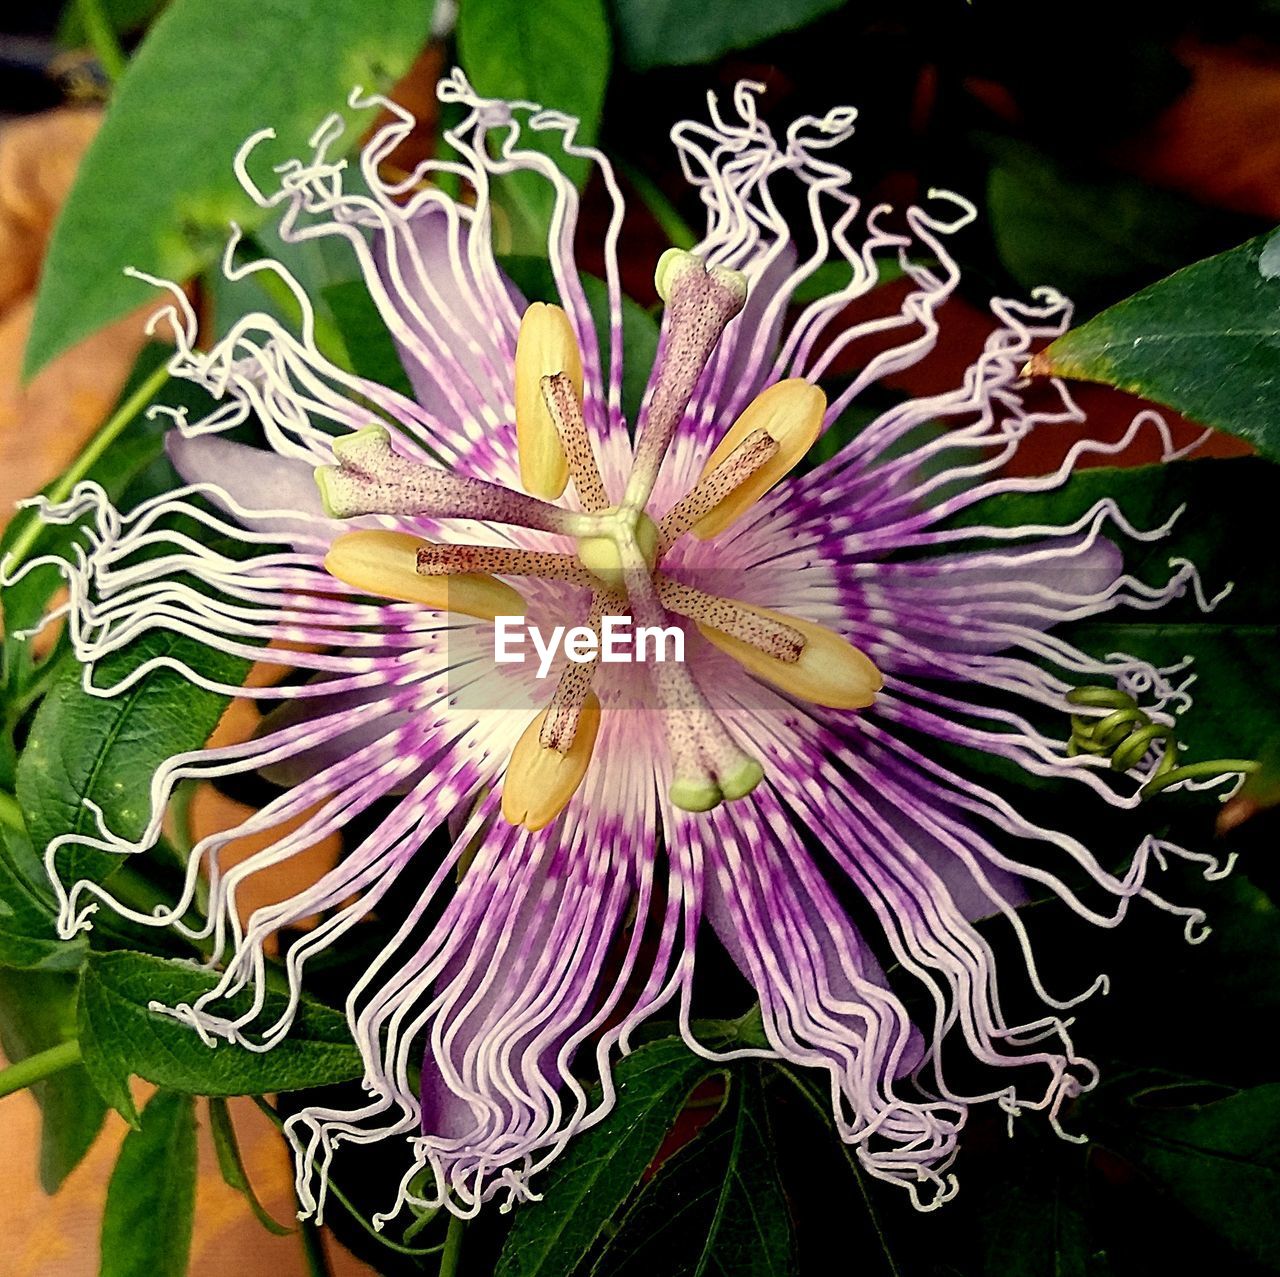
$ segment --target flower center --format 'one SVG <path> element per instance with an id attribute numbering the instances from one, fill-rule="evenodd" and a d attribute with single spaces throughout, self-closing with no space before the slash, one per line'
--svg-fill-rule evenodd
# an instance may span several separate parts
<path id="1" fill-rule="evenodd" d="M 661 537 L 658 527 L 645 512 L 624 506 L 606 510 L 599 516 L 602 531 L 578 538 L 578 558 L 581 564 L 611 591 L 618 592 L 625 590 L 624 570 L 628 563 L 628 554 L 632 559 L 630 566 L 639 567 L 634 558 L 638 550 L 639 562 L 652 576 L 658 557 Z"/>
<path id="2" fill-rule="evenodd" d="M 334 442 L 335 466 L 316 471 L 327 513 L 342 518 L 370 513 L 481 520 L 566 535 L 576 542 L 576 554 L 429 542 L 401 533 L 363 530 L 336 538 L 325 561 L 332 575 L 361 590 L 489 620 L 523 612 L 523 599 L 502 577 L 532 576 L 571 583 L 592 591 L 587 626 L 599 633 L 603 616 L 628 611 L 638 626 L 661 629 L 669 612 L 693 621 L 705 638 L 782 692 L 837 709 L 866 708 L 883 681 L 873 663 L 847 640 L 817 624 L 709 593 L 661 573 L 661 557 L 688 531 L 703 540 L 719 535 L 797 464 L 818 436 L 827 402 L 822 390 L 798 378 L 774 384 L 748 406 L 711 454 L 697 483 L 656 522 L 646 513 L 663 460 L 717 341 L 746 300 L 745 278 L 677 249 L 659 261 L 656 284 L 666 304 L 663 333 L 622 501 L 611 504 L 583 418 L 581 358 L 568 316 L 558 307 L 535 302 L 522 319 L 515 361 L 516 432 L 524 494 L 410 459 L 393 449 L 389 432 L 375 425 Z M 538 830 L 559 815 L 586 774 L 600 722 L 593 661 L 568 663 L 547 708 L 530 723 L 513 750 L 502 789 L 506 819 Z M 711 708 L 687 664 L 663 661 L 647 667 L 664 721 L 675 774 L 667 795 L 677 808 L 701 812 L 749 794 L 764 776 L 759 762 L 744 752 Z M 552 505 L 572 479 L 582 511 Z"/>

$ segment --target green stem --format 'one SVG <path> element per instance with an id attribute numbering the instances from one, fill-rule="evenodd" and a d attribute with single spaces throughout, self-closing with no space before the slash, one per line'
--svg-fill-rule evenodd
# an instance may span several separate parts
<path id="1" fill-rule="evenodd" d="M 1221 776 L 1230 773 L 1250 775 L 1260 770 L 1261 764 L 1258 760 L 1224 759 L 1206 761 L 1178 766 L 1156 776 L 1143 787 L 1141 793 L 1144 798 L 1149 797 L 1172 785 L 1186 780 Z"/>
<path id="2" fill-rule="evenodd" d="M 433 1208 L 424 1211 L 405 1230 L 403 1234 L 403 1240 L 406 1244 L 411 1241 L 434 1221 L 439 1212 L 439 1208 Z"/>
<path id="3" fill-rule="evenodd" d="M 90 44 L 105 75 L 113 83 L 119 80 L 126 70 L 127 60 L 116 34 L 109 21 L 100 0 L 75 0 L 76 7 Z"/>
<path id="4" fill-rule="evenodd" d="M 82 1057 L 79 1041 L 70 1040 L 27 1057 L 0 1071 L 0 1098 L 28 1087 L 78 1063 Z"/>
<path id="5" fill-rule="evenodd" d="M 309 1277 L 331 1277 L 331 1271 L 324 1248 L 321 1231 L 312 1220 L 300 1221 L 299 1234 L 303 1250 L 304 1259 Z"/>
<path id="6" fill-rule="evenodd" d="M 6 791 L 0 791 L 0 824 L 22 833 L 25 829 L 25 822 L 20 808 L 15 797 Z"/>
<path id="7" fill-rule="evenodd" d="M 455 1277 L 460 1259 L 465 1226 L 465 1221 L 460 1217 L 451 1213 L 439 1267 L 439 1277 Z"/>
<path id="8" fill-rule="evenodd" d="M 618 167 L 674 247 L 690 249 L 698 242 L 699 237 L 653 180 L 629 163 L 619 162 Z"/>
<path id="9" fill-rule="evenodd" d="M 162 365 L 147 377 L 99 430 L 68 470 L 49 487 L 48 499 L 55 503 L 66 500 L 78 482 L 83 479 L 136 416 L 147 406 L 169 378 L 168 368 Z M 6 556 L 6 565 L 10 572 L 19 567 L 29 554 L 43 532 L 45 525 L 39 517 L 33 517 L 15 538 Z"/>

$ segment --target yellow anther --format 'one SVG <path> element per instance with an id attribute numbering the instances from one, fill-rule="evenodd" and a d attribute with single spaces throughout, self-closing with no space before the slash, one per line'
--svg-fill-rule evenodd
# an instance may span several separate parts
<path id="1" fill-rule="evenodd" d="M 569 468 L 558 432 L 543 397 L 542 378 L 563 372 L 570 380 L 580 401 L 583 393 L 583 374 L 579 348 L 566 312 L 557 306 L 536 301 L 526 310 L 520 326 L 515 361 L 515 400 L 518 450 L 522 484 L 529 494 L 551 501 L 561 496 L 568 482 Z"/>
<path id="2" fill-rule="evenodd" d="M 515 589 L 492 576 L 481 573 L 422 576 L 416 570 L 418 549 L 429 543 L 408 533 L 378 530 L 360 530 L 338 536 L 331 545 L 325 559 L 325 567 L 332 576 L 370 595 L 416 603 L 433 610 L 452 612 L 490 621 L 501 615 L 516 616 L 525 614 L 525 602 Z"/>
<path id="3" fill-rule="evenodd" d="M 721 441 L 704 466 L 704 478 L 754 431 L 763 430 L 779 444 L 778 451 L 692 527 L 698 539 L 710 539 L 726 529 L 797 464 L 818 438 L 827 401 L 822 389 L 802 379 L 794 378 L 779 382 L 765 390 L 750 403 Z"/>
<path id="4" fill-rule="evenodd" d="M 547 825 L 560 814 L 580 785 L 589 765 L 600 722 L 600 704 L 595 694 L 589 692 L 580 713 L 572 743 L 566 752 L 542 746 L 540 736 L 548 710 L 540 712 L 525 730 L 513 750 L 503 783 L 501 812 L 508 823 L 536 831 Z"/>
<path id="5" fill-rule="evenodd" d="M 749 671 L 794 696 L 827 707 L 841 709 L 857 709 L 869 707 L 884 683 L 880 672 L 868 657 L 845 639 L 821 625 L 737 601 L 736 606 L 798 630 L 804 636 L 805 644 L 798 661 L 787 662 L 770 655 L 740 639 L 701 623 L 698 630 L 713 644 L 733 657 Z"/>

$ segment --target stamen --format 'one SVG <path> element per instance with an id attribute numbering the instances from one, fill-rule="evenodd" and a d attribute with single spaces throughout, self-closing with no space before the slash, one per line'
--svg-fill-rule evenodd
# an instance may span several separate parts
<path id="1" fill-rule="evenodd" d="M 525 730 L 513 750 L 503 783 L 501 812 L 508 823 L 536 831 L 547 825 L 560 814 L 580 785 L 589 765 L 600 723 L 600 704 L 594 693 L 587 689 L 572 741 L 564 752 L 544 746 L 541 739 L 550 708 L 537 715 Z"/>
<path id="2" fill-rule="evenodd" d="M 699 631 L 713 644 L 733 657 L 749 671 L 782 690 L 801 699 L 835 709 L 859 709 L 869 707 L 883 684 L 882 675 L 869 658 L 850 642 L 824 626 L 735 600 L 734 606 L 800 633 L 805 643 L 797 660 L 787 661 L 771 655 L 758 646 L 718 627 L 699 622 Z"/>
<path id="3" fill-rule="evenodd" d="M 325 567 L 331 575 L 356 589 L 372 595 L 420 604 L 433 610 L 457 613 L 492 622 L 499 615 L 518 616 L 525 613 L 525 603 L 519 593 L 507 584 L 483 573 L 468 573 L 434 577 L 422 576 L 417 569 L 419 552 L 431 545 L 407 533 L 377 530 L 361 530 L 337 536 L 325 557 Z"/>
<path id="4" fill-rule="evenodd" d="M 764 776 L 760 764 L 736 746 L 700 691 L 687 665 L 682 662 L 657 662 L 648 667 L 666 723 L 675 774 L 668 795 L 674 805 L 687 811 L 705 811 L 717 806 L 722 799 L 738 799 L 750 793 Z M 625 542 L 622 547 L 626 587 L 634 620 L 638 625 L 661 627 L 664 617 L 654 582 L 633 541 L 629 546 Z"/>
<path id="5" fill-rule="evenodd" d="M 550 500 L 558 499 L 567 484 L 570 468 L 559 434 L 544 398 L 542 379 L 562 373 L 568 380 L 579 403 L 583 392 L 583 376 L 580 352 L 567 314 L 558 306 L 535 302 L 524 312 L 517 340 L 514 395 L 516 411 L 517 443 L 522 483 L 528 493 Z"/>
<path id="6" fill-rule="evenodd" d="M 541 378 L 541 387 L 545 405 L 554 424 L 576 489 L 585 509 L 592 512 L 607 509 L 609 501 L 586 428 L 579 395 L 568 375 L 560 372 Z"/>
<path id="7" fill-rule="evenodd" d="M 484 480 L 457 475 L 438 467 L 411 461 L 393 450 L 388 432 L 380 426 L 371 426 L 334 440 L 331 447 L 339 463 L 337 467 L 318 467 L 314 473 L 327 514 L 338 519 L 367 514 L 385 514 L 485 520 L 577 536 L 592 526 L 590 519 Z"/>
<path id="8" fill-rule="evenodd" d="M 705 515 L 714 509 L 779 451 L 779 443 L 764 430 L 756 430 L 742 440 L 732 452 L 704 475 L 697 485 L 673 506 L 659 523 L 660 539 L 660 555 Z"/>
<path id="9" fill-rule="evenodd" d="M 746 279 L 741 273 L 716 266 L 708 270 L 701 259 L 680 249 L 668 250 L 659 261 L 656 278 L 659 293 L 667 304 L 662 339 L 653 375 L 651 398 L 641 418 L 634 465 L 623 501 L 624 507 L 642 509 L 648 500 L 677 425 L 682 418 L 700 376 L 727 323 L 740 311 L 746 299 Z"/>
<path id="10" fill-rule="evenodd" d="M 805 636 L 793 625 L 776 621 L 769 616 L 736 601 L 707 593 L 662 575 L 657 578 L 658 596 L 664 608 L 739 639 L 778 661 L 792 665 L 799 660 L 805 645 Z"/>
<path id="11" fill-rule="evenodd" d="M 765 390 L 750 403 L 707 460 L 703 473 L 704 481 L 749 438 L 762 431 L 779 444 L 776 452 L 734 488 L 719 505 L 696 523 L 693 529 L 695 536 L 704 540 L 714 537 L 734 522 L 795 466 L 810 449 L 820 434 L 827 403 L 825 392 L 801 378 L 791 378 L 777 383 Z"/>
<path id="12" fill-rule="evenodd" d="M 549 580 L 559 580 L 586 587 L 595 586 L 595 580 L 575 555 L 502 547 L 444 544 L 421 542 L 417 555 L 416 571 L 421 575 L 433 577 L 465 573 L 489 573 L 499 575 L 531 576 Z"/>
<path id="13" fill-rule="evenodd" d="M 570 748 L 575 738 L 582 709 L 591 690 L 599 659 L 598 652 L 590 661 L 581 662 L 569 661 L 563 670 L 544 719 L 539 738 L 542 746 L 564 753 Z M 586 624 L 599 638 L 601 621 L 607 606 L 625 608 L 625 600 L 608 591 L 598 590 L 593 595 L 591 609 Z"/>

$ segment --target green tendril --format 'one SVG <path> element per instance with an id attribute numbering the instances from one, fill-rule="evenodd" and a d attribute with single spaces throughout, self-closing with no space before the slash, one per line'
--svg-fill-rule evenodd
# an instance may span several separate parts
<path id="1" fill-rule="evenodd" d="M 1073 688 L 1066 696 L 1068 704 L 1082 709 L 1111 712 L 1102 714 L 1073 714 L 1071 718 L 1072 734 L 1067 747 L 1068 757 L 1086 755 L 1109 758 L 1112 770 L 1125 773 L 1139 764 L 1154 744 L 1162 741 L 1165 747 L 1155 770 L 1142 787 L 1139 795 L 1148 798 L 1173 785 L 1188 780 L 1257 772 L 1260 766 L 1257 760 L 1223 759 L 1178 765 L 1180 747 L 1176 739 L 1173 726 L 1154 722 L 1130 695 L 1118 689 L 1099 686 Z"/>

